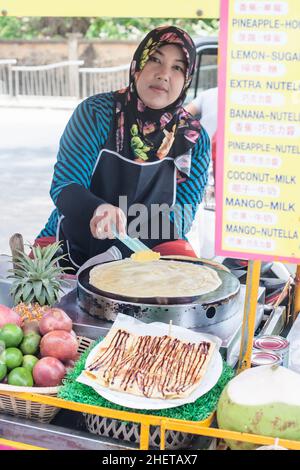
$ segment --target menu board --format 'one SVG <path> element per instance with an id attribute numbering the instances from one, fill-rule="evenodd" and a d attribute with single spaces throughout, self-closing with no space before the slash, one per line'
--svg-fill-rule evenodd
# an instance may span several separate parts
<path id="1" fill-rule="evenodd" d="M 219 93 L 216 194 L 216 254 L 249 259 L 271 260 L 279 259 L 298 263 L 300 259 L 300 3 L 296 0 L 221 0 L 221 19 Z"/>

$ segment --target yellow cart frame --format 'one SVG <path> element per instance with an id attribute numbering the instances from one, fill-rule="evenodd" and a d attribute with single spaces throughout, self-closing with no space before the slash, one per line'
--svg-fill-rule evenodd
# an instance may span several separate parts
<path id="1" fill-rule="evenodd" d="M 223 429 L 210 428 L 215 416 L 214 412 L 209 418 L 200 422 L 186 421 L 121 411 L 67 401 L 54 397 L 28 393 L 0 392 L 8 395 L 27 400 L 71 410 L 98 415 L 103 417 L 129 421 L 141 424 L 140 449 L 144 450 L 149 448 L 149 435 L 150 425 L 161 426 L 161 449 L 165 449 L 165 430 L 171 430 L 185 432 L 205 436 L 224 439 L 231 439 L 261 445 L 274 445 L 274 438 L 265 436 L 231 431 Z M 238 367 L 238 372 L 250 367 L 252 346 L 254 333 L 257 298 L 261 263 L 257 261 L 250 261 L 248 267 L 247 283 L 241 344 Z M 127 3 L 124 11 L 120 9 L 118 2 L 113 2 L 105 7 L 94 0 L 89 0 L 84 3 L 67 0 L 63 7 L 63 16 L 78 16 L 153 16 L 153 3 L 151 3 L 149 11 L 144 5 L 135 0 L 131 2 L 132 12 Z M 175 17 L 206 18 L 219 16 L 219 0 L 212 0 L 209 4 L 201 0 L 190 2 L 189 9 L 186 2 L 172 2 L 172 9 L 168 8 L 171 1 L 165 1 L 166 11 L 158 0 L 154 1 L 160 4 L 155 9 L 157 17 L 170 16 Z M 62 15 L 61 2 L 54 0 L 50 6 L 30 0 L 25 4 L 20 0 L 0 0 L 1 14 L 12 16 L 33 15 L 58 16 Z M 293 318 L 295 319 L 300 310 L 300 265 L 297 269 Z M 11 446 L 20 449 L 41 449 L 41 448 L 0 438 L 0 444 Z M 300 441 L 296 441 L 280 439 L 277 444 L 289 449 L 300 450 Z"/>
<path id="2" fill-rule="evenodd" d="M 161 442 L 160 449 L 165 450 L 165 431 L 170 430 L 221 439 L 229 439 L 259 445 L 271 445 L 275 443 L 275 438 L 266 436 L 232 431 L 224 429 L 216 428 L 211 427 L 215 417 L 215 413 L 213 413 L 206 419 L 200 422 L 190 421 L 160 417 L 148 414 L 141 414 L 116 410 L 64 400 L 60 398 L 22 392 L 0 392 L 3 394 L 17 398 L 79 412 L 92 414 L 107 418 L 115 419 L 137 423 L 141 424 L 140 439 L 140 450 L 145 450 L 149 449 L 149 434 L 151 425 L 160 427 L 161 431 Z M 238 368 L 238 372 L 250 367 L 252 347 L 255 325 L 257 298 L 259 283 L 260 269 L 261 265 L 260 261 L 249 261 L 247 279 L 246 294 L 239 361 Z M 0 438 L 0 444 L 26 450 L 31 449 L 41 450 L 42 448 Z M 276 443 L 281 446 L 293 450 L 300 450 L 300 441 L 296 441 L 283 439 L 279 439 Z"/>
<path id="3" fill-rule="evenodd" d="M 140 450 L 147 450 L 149 447 L 149 434 L 151 425 L 160 426 L 161 430 L 161 449 L 165 450 L 165 431 L 170 430 L 188 433 L 215 438 L 224 439 L 230 439 L 260 445 L 272 445 L 276 440 L 272 437 L 238 432 L 217 428 L 210 427 L 215 417 L 214 413 L 205 420 L 199 422 L 178 420 L 150 415 L 146 415 L 116 410 L 64 400 L 59 398 L 28 393 L 6 392 L 0 392 L 3 394 L 9 395 L 20 399 L 32 401 L 74 411 L 93 414 L 103 417 L 138 423 L 141 425 L 140 443 Z M 41 450 L 42 448 L 29 445 L 17 442 L 0 439 L 0 444 L 26 450 L 31 449 Z M 292 450 L 300 450 L 300 441 L 296 441 L 280 439 L 276 444 Z"/>

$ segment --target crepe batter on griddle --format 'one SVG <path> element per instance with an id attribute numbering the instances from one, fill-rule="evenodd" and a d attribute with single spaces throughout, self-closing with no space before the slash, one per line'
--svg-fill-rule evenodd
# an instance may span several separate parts
<path id="1" fill-rule="evenodd" d="M 90 284 L 95 287 L 103 291 L 117 295 L 121 295 L 133 297 L 173 297 L 196 296 L 205 294 L 213 291 L 221 285 L 221 281 L 217 273 L 213 269 L 195 264 L 176 261 L 159 260 L 147 262 L 136 262 L 130 259 L 118 261 L 95 267 L 90 271 Z"/>

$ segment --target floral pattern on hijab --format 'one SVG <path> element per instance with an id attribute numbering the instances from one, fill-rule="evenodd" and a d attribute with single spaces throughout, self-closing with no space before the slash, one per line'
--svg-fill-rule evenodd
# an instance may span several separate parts
<path id="1" fill-rule="evenodd" d="M 179 170 L 188 174 L 190 165 L 187 160 L 191 158 L 191 151 L 200 136 L 200 123 L 191 116 L 182 106 L 185 99 L 187 90 L 191 83 L 195 67 L 196 53 L 195 45 L 190 37 L 185 31 L 173 26 L 158 27 L 147 34 L 136 50 L 130 68 L 130 79 L 129 86 L 114 93 L 116 105 L 115 127 L 116 151 L 127 158 L 131 158 L 136 161 L 145 163 L 163 159 L 168 156 L 174 158 L 176 166 L 179 161 L 175 158 L 183 155 L 185 164 L 181 168 L 178 164 Z M 170 43 L 181 47 L 187 63 L 183 88 L 181 93 L 175 102 L 162 109 L 152 109 L 146 106 L 138 96 L 136 88 L 136 76 L 142 71 L 150 56 L 159 48 Z"/>

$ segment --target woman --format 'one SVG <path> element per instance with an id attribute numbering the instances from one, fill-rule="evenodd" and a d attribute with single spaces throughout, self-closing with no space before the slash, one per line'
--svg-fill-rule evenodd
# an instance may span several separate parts
<path id="1" fill-rule="evenodd" d="M 207 179 L 207 170 L 209 162 L 209 138 L 198 122 L 182 106 L 193 75 L 196 55 L 194 43 L 187 33 L 175 27 L 160 27 L 150 32 L 140 44 L 134 55 L 130 70 L 130 82 L 128 87 L 117 92 L 100 94 L 90 97 L 81 103 L 74 112 L 62 136 L 50 194 L 56 207 L 39 237 L 49 237 L 57 233 L 58 238 L 64 241 L 65 250 L 69 255 L 70 264 L 77 268 L 92 256 L 105 251 L 113 245 L 119 248 L 124 257 L 131 253 L 119 240 L 114 239 L 114 228 L 121 234 L 126 234 L 126 224 L 139 230 L 141 240 L 151 248 L 166 241 L 184 237 L 190 228 L 197 207 L 201 200 Z M 146 209 L 137 223 L 130 210 L 137 203 Z M 161 204 L 175 209 L 170 215 L 163 215 L 156 208 Z M 162 221 L 169 219 L 171 232 L 166 235 L 162 227 Z M 186 209 L 182 225 L 182 209 Z M 135 235 L 134 230 L 128 230 L 129 235 Z M 119 207 L 125 202 L 128 209 Z"/>

